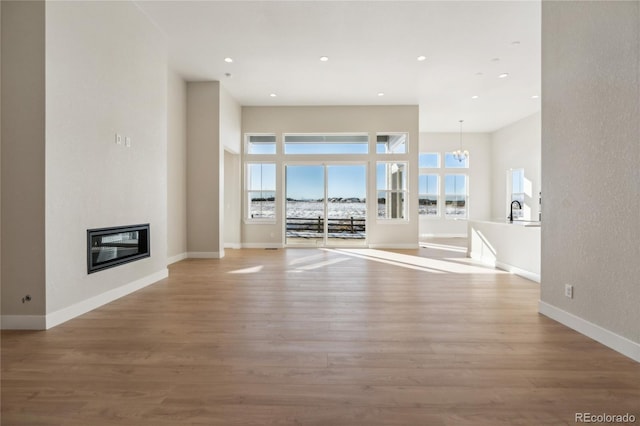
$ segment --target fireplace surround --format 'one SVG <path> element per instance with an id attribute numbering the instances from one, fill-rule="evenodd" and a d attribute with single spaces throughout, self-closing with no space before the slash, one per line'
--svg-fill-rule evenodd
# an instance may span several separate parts
<path id="1" fill-rule="evenodd" d="M 88 274 L 145 258 L 150 256 L 150 224 L 133 225 L 105 228 L 87 229 L 87 270 Z"/>

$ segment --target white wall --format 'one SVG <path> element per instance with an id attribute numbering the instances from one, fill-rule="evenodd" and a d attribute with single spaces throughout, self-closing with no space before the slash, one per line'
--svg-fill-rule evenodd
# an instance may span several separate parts
<path id="1" fill-rule="evenodd" d="M 222 215 L 224 234 L 224 247 L 239 248 L 241 244 L 241 221 L 242 217 L 241 210 L 241 182 L 240 163 L 242 138 L 241 133 L 242 109 L 239 103 L 228 93 L 224 87 L 220 86 L 220 140 L 224 150 L 223 157 L 223 196 L 224 201 Z"/>
<path id="2" fill-rule="evenodd" d="M 221 209 L 224 198 L 223 185 L 224 175 L 223 150 L 220 141 L 220 87 L 217 81 L 208 82 L 187 82 L 187 189 L 187 243 L 189 256 L 196 257 L 218 258 L 224 256 Z"/>
<path id="3" fill-rule="evenodd" d="M 186 82 L 173 70 L 169 69 L 167 84 L 167 255 L 169 263 L 180 260 L 186 256 L 187 250 L 187 157 L 186 102 Z"/>
<path id="4" fill-rule="evenodd" d="M 224 221 L 224 246 L 230 248 L 241 248 L 242 241 L 241 236 L 242 211 L 241 204 L 242 197 L 241 182 L 241 155 L 224 150 L 224 173 L 225 191 L 224 196 L 225 200 Z"/>
<path id="5" fill-rule="evenodd" d="M 225 149 L 235 155 L 240 155 L 241 111 L 240 106 L 217 81 L 187 82 L 187 244 L 189 257 L 204 258 L 223 258 L 227 226 L 231 228 L 229 237 L 236 247 L 239 243 L 239 217 L 232 217 L 239 209 L 240 200 L 233 194 L 226 195 L 229 191 L 240 192 L 238 179 L 231 170 L 227 177 L 225 170 Z M 226 213 L 232 215 L 227 225 Z"/>
<path id="6" fill-rule="evenodd" d="M 463 133 L 462 138 L 463 149 L 469 150 L 469 169 L 444 169 L 444 153 L 454 151 L 460 147 L 460 133 L 420 133 L 420 152 L 437 152 L 441 154 L 441 169 L 422 169 L 428 173 L 436 173 L 440 175 L 440 190 L 442 197 L 444 193 L 444 175 L 448 173 L 457 174 L 467 174 L 469 181 L 469 219 L 484 220 L 490 218 L 491 201 L 491 187 L 490 183 L 491 175 L 491 142 L 488 134 L 480 133 Z M 436 218 L 420 216 L 420 238 L 425 238 L 431 236 L 467 236 L 467 220 L 445 219 L 443 207 L 441 205 L 441 216 Z"/>
<path id="7" fill-rule="evenodd" d="M 418 245 L 417 192 L 410 189 L 417 188 L 418 128 L 418 106 L 328 106 L 326 107 L 242 107 L 242 133 L 271 133 L 276 135 L 279 142 L 283 133 L 368 133 L 370 140 L 375 141 L 376 132 L 409 132 L 409 145 L 407 154 L 382 156 L 375 154 L 375 148 L 371 149 L 369 155 L 335 156 L 322 156 L 322 158 L 312 158 L 301 156 L 284 156 L 281 149 L 273 159 L 281 164 L 285 161 L 303 160 L 314 161 L 332 160 L 362 162 L 368 163 L 368 194 L 376 194 L 375 161 L 385 159 L 409 162 L 409 221 L 401 224 L 392 224 L 377 220 L 375 198 L 370 196 L 367 211 L 367 239 L 370 246 L 377 247 L 413 247 Z M 243 246 L 283 246 L 283 209 L 276 207 L 277 221 L 272 224 L 258 224 L 244 223 L 242 232 Z M 276 187 L 279 194 L 283 194 L 283 169 L 277 174 Z"/>
<path id="8" fill-rule="evenodd" d="M 167 230 L 167 63 L 163 35 L 134 4 L 127 2 L 46 2 L 46 250 L 47 314 L 51 315 L 91 298 L 93 304 L 102 294 L 113 294 L 119 287 L 166 274 Z M 89 275 L 86 269 L 86 229 L 133 224 L 150 223 L 151 257 Z M 115 133 L 132 138 L 131 148 L 115 143 Z"/>
<path id="9" fill-rule="evenodd" d="M 517 274 L 534 281 L 540 282 L 540 260 L 541 228 L 537 226 L 524 226 L 521 221 L 518 225 L 506 222 L 482 221 L 469 220 L 468 257 L 479 260 L 486 264 Z"/>
<path id="10" fill-rule="evenodd" d="M 241 106 L 228 92 L 223 86 L 220 86 L 220 139 L 224 149 L 232 153 L 241 154 L 241 143 L 242 139 L 241 132 L 242 110 Z"/>
<path id="11" fill-rule="evenodd" d="M 640 225 L 640 97 L 640 2 L 580 2 L 544 1 L 542 7 L 542 188 L 543 199 L 541 311 L 624 352 L 640 361 Z M 571 300 L 563 295 L 565 282 L 574 285 L 574 296 Z"/>
<path id="12" fill-rule="evenodd" d="M 525 207 L 530 213 L 530 217 L 526 220 L 538 220 L 539 204 L 539 194 L 541 190 L 541 113 L 536 113 L 503 128 L 491 134 L 492 166 L 492 181 L 491 192 L 492 196 L 491 215 L 493 220 L 505 221 L 509 213 L 509 204 L 507 196 L 507 174 L 510 169 L 524 169 L 525 181 Z"/>
<path id="13" fill-rule="evenodd" d="M 2 270 L 2 249 L 1 251 L 2 243 L 1 245 L 2 237 L 2 225 L 1 227 L 2 219 L 2 204 L 1 189 L 2 163 L 1 159 L 2 147 L 1 127 L 0 130 L 0 271 Z M 0 122 L 1 124 L 2 111 L 1 113 L 2 85 L 1 83 L 2 79 L 2 75 L 1 71 L 2 67 L 1 53 L 0 55 Z M 1 32 L 2 24 L 2 6 L 0 3 L 0 53 L 2 50 L 2 37 Z M 2 308 L 1 300 L 2 288 L 2 273 L 0 272 L 0 318 L 1 318 Z"/>
<path id="14" fill-rule="evenodd" d="M 35 327 L 44 325 L 43 316 L 46 311 L 45 270 L 45 51 L 45 2 L 14 2 L 2 1 L 0 5 L 2 9 L 2 99 L 2 165 L 1 170 L 2 192 L 2 240 L 2 285 L 1 290 L 3 327 L 12 327 L 10 317 L 14 316 L 33 319 Z M 27 294 L 31 295 L 33 301 L 22 304 L 22 298 Z"/>

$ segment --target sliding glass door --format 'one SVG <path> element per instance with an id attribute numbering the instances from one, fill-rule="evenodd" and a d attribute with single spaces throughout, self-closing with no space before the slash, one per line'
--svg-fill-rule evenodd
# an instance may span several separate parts
<path id="1" fill-rule="evenodd" d="M 287 245 L 316 246 L 364 246 L 366 242 L 366 165 L 324 164 L 305 165 L 286 165 L 286 207 L 285 233 Z"/>
<path id="2" fill-rule="evenodd" d="M 286 244 L 314 245 L 324 245 L 326 208 L 325 203 L 326 194 L 325 187 L 325 167 L 321 165 L 289 165 L 285 167 L 286 175 L 286 206 L 285 210 L 286 216 L 285 224 L 286 228 Z"/>

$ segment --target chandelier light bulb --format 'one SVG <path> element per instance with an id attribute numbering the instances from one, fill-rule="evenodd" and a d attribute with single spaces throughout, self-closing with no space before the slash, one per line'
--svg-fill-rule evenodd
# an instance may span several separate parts
<path id="1" fill-rule="evenodd" d="M 464 120 L 459 120 L 460 126 L 460 145 L 459 149 L 453 152 L 453 156 L 457 161 L 462 162 L 466 160 L 468 158 L 469 154 L 468 150 L 463 150 L 462 147 L 462 124 Z"/>

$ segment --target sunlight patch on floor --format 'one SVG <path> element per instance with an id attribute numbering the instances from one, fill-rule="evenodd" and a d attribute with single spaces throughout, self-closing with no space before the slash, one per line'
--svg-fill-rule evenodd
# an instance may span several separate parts
<path id="1" fill-rule="evenodd" d="M 298 271 L 305 271 L 317 269 L 327 266 L 343 262 L 349 260 L 351 260 L 347 257 L 342 257 L 340 258 L 332 259 L 303 266 L 300 266 L 295 269 Z"/>
<path id="2" fill-rule="evenodd" d="M 422 270 L 434 273 L 484 274 L 502 274 L 506 272 L 492 268 L 472 265 L 467 265 L 442 259 L 434 259 L 374 249 L 337 249 L 332 251 L 338 253 L 356 256 L 362 258 L 386 263 L 411 269 L 415 269 Z"/>
<path id="3" fill-rule="evenodd" d="M 294 259 L 288 262 L 289 265 L 295 265 L 299 264 L 306 263 L 317 260 L 326 258 L 326 254 L 324 253 L 319 253 L 321 254 L 317 254 Z"/>
<path id="4" fill-rule="evenodd" d="M 384 256 L 372 256 L 369 252 L 377 251 L 378 250 L 366 249 L 331 249 L 325 248 L 323 250 L 359 258 L 402 267 L 415 270 L 437 274 L 445 272 L 428 268 L 423 265 L 413 264 L 405 262 L 399 262 L 395 260 L 384 258 Z"/>
<path id="5" fill-rule="evenodd" d="M 248 274 L 257 273 L 261 272 L 264 267 L 263 265 L 259 265 L 257 266 L 231 271 L 228 273 L 232 274 Z"/>

